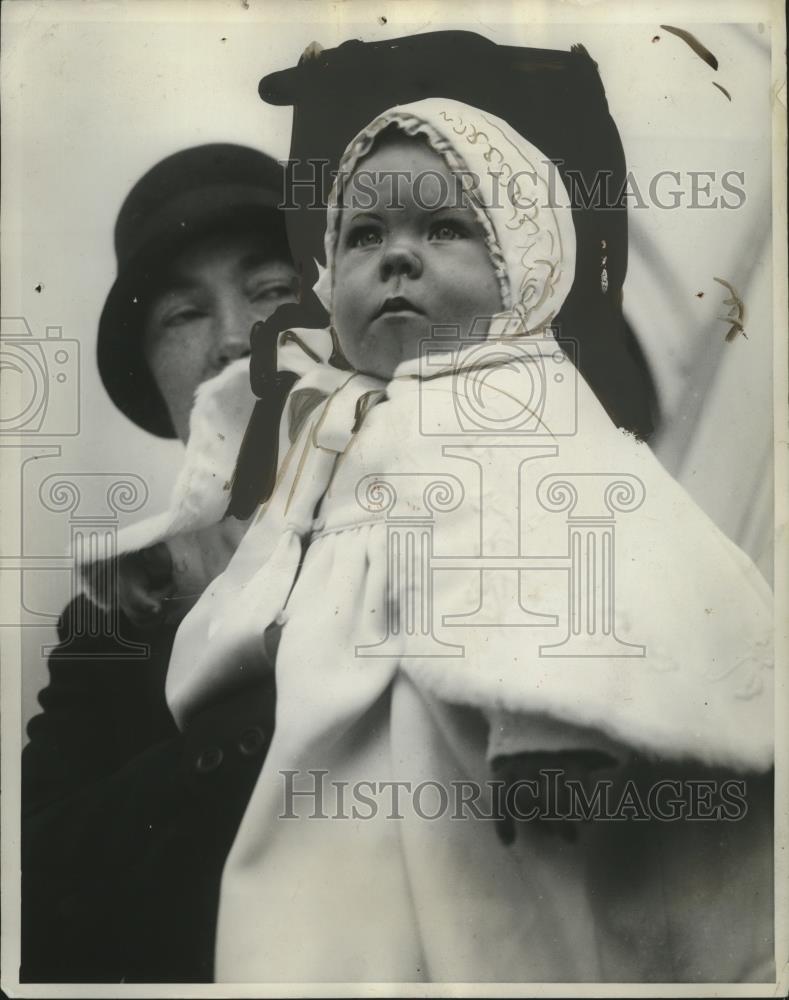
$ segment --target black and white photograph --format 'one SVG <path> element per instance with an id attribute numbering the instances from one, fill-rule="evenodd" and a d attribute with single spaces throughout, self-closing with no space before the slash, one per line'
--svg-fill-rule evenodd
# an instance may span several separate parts
<path id="1" fill-rule="evenodd" d="M 789 988 L 788 734 L 786 32 L 784 7 L 773 0 L 587 0 L 340 0 L 7 0 L 2 6 L 2 328 L 0 332 L 0 640 L 2 644 L 2 989 L 8 997 L 345 996 L 784 996 Z"/>

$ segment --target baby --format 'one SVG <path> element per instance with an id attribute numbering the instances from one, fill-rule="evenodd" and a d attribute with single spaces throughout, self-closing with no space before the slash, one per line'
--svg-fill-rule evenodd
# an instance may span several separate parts
<path id="1" fill-rule="evenodd" d="M 709 886 L 727 867 L 736 873 L 716 895 L 715 919 L 724 927 L 766 925 L 746 856 L 754 832 L 746 823 L 718 838 L 714 861 L 689 824 L 588 824 L 574 842 L 544 836 L 544 822 L 520 823 L 507 846 L 494 832 L 490 762 L 505 759 L 582 760 L 615 764 L 621 777 L 644 759 L 748 772 L 765 772 L 772 760 L 769 596 L 756 570 L 665 473 L 645 445 L 617 429 L 556 343 L 550 328 L 574 280 L 575 239 L 571 213 L 557 169 L 504 122 L 470 107 L 438 99 L 393 109 L 373 121 L 346 149 L 327 213 L 326 267 L 317 289 L 332 318 L 329 331 L 292 330 L 280 337 L 279 365 L 299 375 L 284 414 L 278 483 L 231 562 L 180 627 L 168 677 L 168 700 L 179 722 L 228 689 L 276 670 L 277 732 L 224 872 L 217 939 L 219 981 L 578 981 L 748 978 L 770 961 L 769 932 L 710 957 L 701 933 Z"/>

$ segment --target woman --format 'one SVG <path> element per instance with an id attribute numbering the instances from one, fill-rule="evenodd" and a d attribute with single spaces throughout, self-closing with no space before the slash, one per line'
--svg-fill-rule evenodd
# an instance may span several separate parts
<path id="1" fill-rule="evenodd" d="M 217 704 L 179 734 L 164 699 L 164 679 L 177 624 L 209 580 L 223 569 L 247 526 L 233 519 L 222 522 L 235 455 L 252 406 L 247 361 L 251 326 L 296 297 L 296 276 L 289 255 L 280 204 L 283 178 L 278 163 L 259 151 L 231 144 L 212 144 L 180 151 L 157 164 L 135 185 L 122 206 L 114 231 L 119 273 L 106 301 L 99 326 L 97 366 L 114 405 L 141 429 L 161 437 L 179 437 L 188 448 L 168 513 L 120 532 L 120 564 L 86 567 L 87 592 L 75 597 L 60 617 L 58 645 L 49 660 L 50 682 L 39 696 L 43 711 L 31 720 L 22 762 L 22 979 L 29 981 L 210 981 L 219 874 L 264 756 L 273 726 L 274 694 L 269 686 L 254 703 L 240 698 Z M 130 644 L 148 652 L 143 658 L 128 658 Z M 192 413 L 195 392 L 201 401 Z"/>

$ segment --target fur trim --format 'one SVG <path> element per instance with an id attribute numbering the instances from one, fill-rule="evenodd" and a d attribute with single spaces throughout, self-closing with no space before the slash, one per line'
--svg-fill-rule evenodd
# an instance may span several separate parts
<path id="1" fill-rule="evenodd" d="M 116 554 L 121 555 L 141 550 L 185 532 L 194 532 L 220 522 L 224 516 L 229 500 L 229 484 L 243 435 L 254 405 L 254 397 L 250 389 L 247 359 L 239 359 L 218 375 L 198 386 L 190 419 L 190 437 L 184 453 L 184 462 L 174 484 L 167 510 L 118 531 Z M 106 554 L 100 553 L 90 562 L 106 560 Z M 85 561 L 81 568 L 87 571 L 90 563 Z"/>

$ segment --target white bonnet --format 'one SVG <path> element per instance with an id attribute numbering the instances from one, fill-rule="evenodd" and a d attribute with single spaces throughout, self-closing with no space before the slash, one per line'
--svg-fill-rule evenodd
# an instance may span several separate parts
<path id="1" fill-rule="evenodd" d="M 569 198 L 556 166 L 503 120 L 465 104 L 440 98 L 433 98 L 386 110 L 359 133 L 345 149 L 329 199 L 325 245 L 327 268 L 322 269 L 314 290 L 331 315 L 333 262 L 340 220 L 340 194 L 362 158 L 369 153 L 379 133 L 394 124 L 408 135 L 421 135 L 461 180 L 485 233 L 487 246 L 500 284 L 505 311 L 515 323 L 507 324 L 509 332 L 533 333 L 551 324 L 571 288 L 574 276 L 576 243 Z"/>

